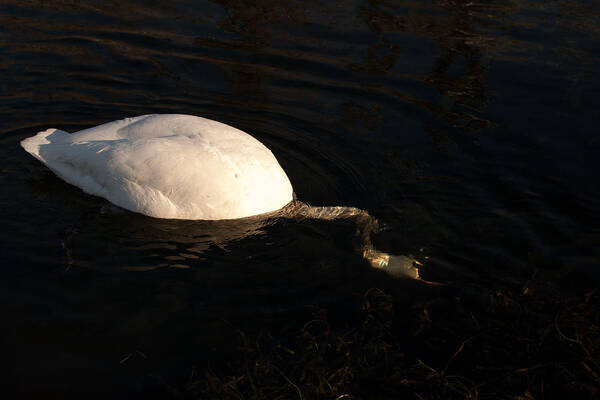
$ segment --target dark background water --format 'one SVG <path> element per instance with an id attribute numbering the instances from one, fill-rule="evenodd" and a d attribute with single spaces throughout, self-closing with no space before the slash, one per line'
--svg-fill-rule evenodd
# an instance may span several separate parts
<path id="1" fill-rule="evenodd" d="M 383 287 L 403 293 L 398 301 L 407 309 L 431 296 L 433 288 L 414 281 L 395 280 L 370 268 L 353 249 L 354 226 L 346 222 L 274 220 L 254 225 L 159 220 L 112 209 L 106 203 L 62 182 L 19 147 L 19 141 L 49 127 L 74 131 L 117 119 L 149 113 L 186 113 L 211 118 L 247 131 L 271 148 L 291 180 L 298 198 L 311 204 L 355 206 L 369 211 L 387 226 L 374 239 L 378 249 L 395 254 L 412 254 L 423 263 L 422 275 L 429 280 L 452 282 L 457 295 L 473 290 L 520 285 L 540 270 L 559 279 L 568 276 L 573 290 L 598 283 L 600 250 L 599 128 L 600 92 L 600 8 L 595 1 L 338 1 L 334 2 L 226 1 L 3 1 L 0 5 L 0 240 L 0 300 L 2 315 L 2 386 L 12 391 L 71 394 L 89 392 L 147 393 L 158 382 L 179 386 L 193 369 L 227 363 L 237 331 L 275 330 L 281 335 L 306 315 L 306 305 L 324 304 L 341 312 L 369 287 Z"/>

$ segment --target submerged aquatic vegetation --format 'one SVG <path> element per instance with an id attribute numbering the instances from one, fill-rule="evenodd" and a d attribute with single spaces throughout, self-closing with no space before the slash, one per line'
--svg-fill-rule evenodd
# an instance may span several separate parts
<path id="1" fill-rule="evenodd" d="M 437 298 L 416 305 L 407 313 L 395 299 L 399 294 L 392 295 L 380 289 L 371 289 L 360 295 L 360 308 L 356 310 L 351 321 L 340 323 L 324 307 L 312 306 L 312 317 L 297 330 L 297 335 L 285 341 L 265 332 L 255 335 L 239 334 L 239 357 L 236 363 L 218 371 L 207 371 L 202 375 L 193 377 L 183 390 L 176 392 L 183 397 L 237 399 L 384 399 L 390 398 L 439 399 L 458 399 L 503 398 L 507 399 L 594 398 L 600 394 L 600 333 L 598 329 L 599 295 L 593 290 L 582 296 L 575 294 L 565 297 L 549 283 L 534 277 L 525 287 L 484 290 L 460 297 L 450 288 L 437 288 Z"/>

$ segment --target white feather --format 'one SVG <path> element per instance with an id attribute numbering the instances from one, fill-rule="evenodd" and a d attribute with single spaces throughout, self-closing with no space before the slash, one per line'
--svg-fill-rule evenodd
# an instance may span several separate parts
<path id="1" fill-rule="evenodd" d="M 102 197 L 123 208 L 154 217 L 163 218 L 212 220 L 241 218 L 278 210 L 293 200 L 293 191 L 290 181 L 269 149 L 247 133 L 222 123 L 195 116 L 166 114 L 141 116 L 112 122 L 70 134 L 56 129 L 49 129 L 21 142 L 22 147 L 64 180 L 90 194 Z"/>

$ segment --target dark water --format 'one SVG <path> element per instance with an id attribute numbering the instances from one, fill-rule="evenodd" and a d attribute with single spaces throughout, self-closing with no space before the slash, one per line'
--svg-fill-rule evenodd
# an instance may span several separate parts
<path id="1" fill-rule="evenodd" d="M 431 288 L 414 281 L 395 280 L 370 268 L 353 249 L 354 226 L 342 221 L 301 221 L 277 219 L 252 225 L 159 220 L 116 210 L 61 181 L 20 148 L 19 141 L 49 127 L 74 131 L 116 119 L 150 113 L 184 113 L 212 118 L 247 131 L 271 148 L 290 178 L 298 198 L 311 204 L 356 206 L 379 218 L 387 228 L 373 239 L 378 249 L 395 254 L 412 254 L 423 263 L 422 275 L 429 280 L 453 282 L 456 291 L 521 284 L 539 270 L 559 276 L 569 273 L 594 286 L 600 277 L 600 191 L 599 184 L 600 118 L 600 7 L 596 1 L 343 1 L 333 2 L 225 1 L 4 1 L 0 5 L 0 158 L 1 284 L 3 388 L 32 393 L 147 393 L 159 381 L 175 387 L 185 382 L 192 368 L 226 363 L 238 329 L 250 332 L 265 328 L 283 333 L 305 315 L 307 305 L 322 304 L 342 310 L 360 293 L 374 286 L 402 291 L 407 309 L 415 299 L 426 300 Z"/>

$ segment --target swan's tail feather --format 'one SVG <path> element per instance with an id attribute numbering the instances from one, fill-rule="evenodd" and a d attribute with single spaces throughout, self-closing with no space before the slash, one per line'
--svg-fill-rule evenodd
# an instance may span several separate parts
<path id="1" fill-rule="evenodd" d="M 68 137 L 69 133 L 56 129 L 52 128 L 44 131 L 39 132 L 34 136 L 27 138 L 21 141 L 20 144 L 25 150 L 37 159 L 46 165 L 47 161 L 40 153 L 40 147 L 44 145 L 52 143 L 65 137 Z"/>

